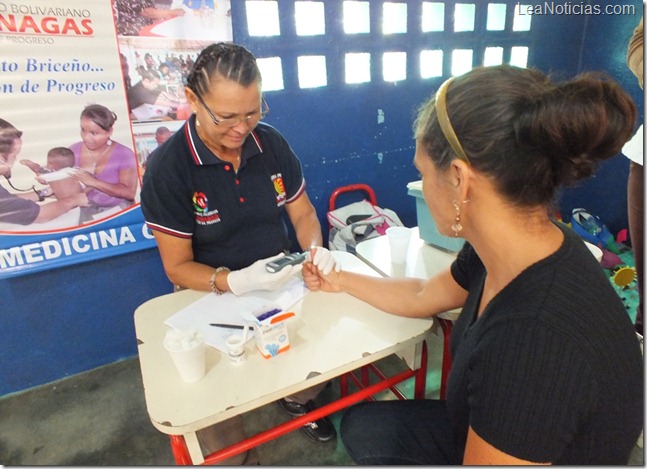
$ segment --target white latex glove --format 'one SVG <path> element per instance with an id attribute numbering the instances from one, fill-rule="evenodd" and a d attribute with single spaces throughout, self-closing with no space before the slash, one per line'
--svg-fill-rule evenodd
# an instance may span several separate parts
<path id="1" fill-rule="evenodd" d="M 332 254 L 329 250 L 321 246 L 311 247 L 309 254 L 311 259 L 313 263 L 324 275 L 328 275 L 333 269 L 337 272 L 341 272 L 341 266 L 335 259 Z"/>
<path id="2" fill-rule="evenodd" d="M 288 281 L 289 278 L 296 273 L 301 271 L 302 266 L 301 264 L 283 267 L 283 269 L 275 273 L 268 272 L 265 267 L 268 262 L 284 257 L 284 253 L 283 253 L 264 259 L 258 260 L 248 267 L 228 273 L 227 281 L 230 289 L 236 296 L 255 290 L 276 290 Z"/>

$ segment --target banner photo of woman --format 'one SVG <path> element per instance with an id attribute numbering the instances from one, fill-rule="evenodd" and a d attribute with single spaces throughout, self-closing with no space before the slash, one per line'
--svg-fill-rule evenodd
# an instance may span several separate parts
<path id="1" fill-rule="evenodd" d="M 200 15 L 213 16 L 222 27 L 212 33 L 214 40 L 232 36 L 228 2 L 215 0 L 208 11 L 197 10 L 180 0 L 127 2 L 127 11 L 123 10 L 124 2 L 105 0 L 27 0 L 13 3 L 0 2 L 0 91 L 3 101 L 0 119 L 0 279 L 154 247 L 155 242 L 144 224 L 139 204 L 141 178 L 147 156 L 157 146 L 156 131 L 162 126 L 174 133 L 188 116 L 182 83 L 183 69 L 211 38 L 207 37 L 188 38 L 181 24 L 207 21 Z M 150 108 L 163 105 L 168 108 L 164 115 L 146 115 Z M 136 97 L 141 100 L 136 113 L 128 101 Z M 154 94 L 160 102 L 148 104 L 146 100 Z M 165 14 L 151 15 L 156 9 L 167 10 Z M 135 85 L 145 89 L 136 96 Z M 152 83 L 144 83 L 144 76 L 152 77 Z M 171 30 L 169 19 L 177 18 Z M 123 20 L 133 23 L 127 29 Z M 203 36 L 204 29 L 195 29 Z"/>

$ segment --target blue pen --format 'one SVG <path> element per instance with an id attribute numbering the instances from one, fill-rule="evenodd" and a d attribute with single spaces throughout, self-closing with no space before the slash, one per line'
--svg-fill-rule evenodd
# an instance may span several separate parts
<path id="1" fill-rule="evenodd" d="M 282 311 L 280 308 L 276 308 L 266 312 L 261 314 L 262 315 L 257 316 L 257 320 L 262 321 L 272 316 L 277 314 Z"/>

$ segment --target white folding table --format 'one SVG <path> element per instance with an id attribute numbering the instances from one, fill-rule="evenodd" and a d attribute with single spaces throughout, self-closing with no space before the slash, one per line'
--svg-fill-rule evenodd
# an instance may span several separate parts
<path id="1" fill-rule="evenodd" d="M 147 410 L 154 427 L 169 436 L 176 461 L 182 464 L 213 463 L 242 452 L 369 397 L 411 377 L 416 377 L 415 398 L 424 398 L 427 353 L 425 340 L 429 335 L 433 320 L 405 318 L 385 313 L 345 293 L 310 292 L 290 309 L 297 315 L 288 322 L 290 350 L 269 359 L 263 358 L 252 340 L 246 346 L 247 358 L 243 366 L 232 366 L 226 355 L 211 347 L 207 347 L 207 371 L 205 377 L 196 383 L 186 383 L 182 381 L 162 343 L 167 327 L 164 320 L 208 293 L 186 290 L 151 299 L 136 309 L 134 317 Z M 336 377 L 342 377 L 342 396 L 339 400 L 210 455 L 202 456 L 195 432 L 201 429 Z M 386 356 L 414 350 L 408 363 L 410 369 L 372 385 L 363 379 L 366 388 L 347 395 L 347 375 L 354 370 L 363 369 Z M 344 269 L 377 275 L 374 271 L 350 253 L 334 252 Z"/>

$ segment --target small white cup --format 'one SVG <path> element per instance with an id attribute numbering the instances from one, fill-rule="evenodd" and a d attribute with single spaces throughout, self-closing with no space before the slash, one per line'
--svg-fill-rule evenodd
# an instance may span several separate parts
<path id="1" fill-rule="evenodd" d="M 398 227 L 389 227 L 386 231 L 390 246 L 391 256 L 392 263 L 399 264 L 406 263 L 408 248 L 410 240 L 411 232 L 410 228 L 396 226 Z"/>
<path id="2" fill-rule="evenodd" d="M 206 367 L 206 354 L 204 338 L 201 332 L 194 330 L 189 330 L 181 331 L 172 329 L 167 332 L 164 341 L 164 346 L 169 353 L 181 377 L 184 381 L 189 383 L 198 381 L 205 375 Z"/>
<path id="3" fill-rule="evenodd" d="M 242 364 L 245 360 L 245 341 L 243 340 L 243 336 L 237 334 L 233 334 L 227 337 L 226 342 L 229 357 L 230 361 L 233 365 L 238 365 Z"/>

